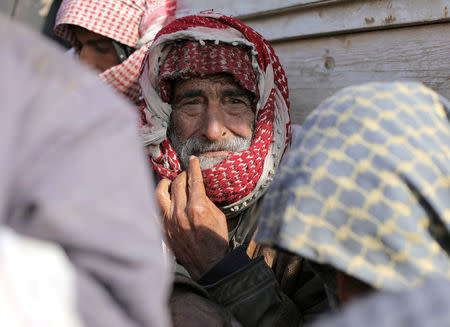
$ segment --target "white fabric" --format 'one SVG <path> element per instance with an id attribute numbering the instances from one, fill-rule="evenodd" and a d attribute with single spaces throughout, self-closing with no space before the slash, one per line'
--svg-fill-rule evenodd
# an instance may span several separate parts
<path id="1" fill-rule="evenodd" d="M 75 271 L 61 247 L 56 244 L 22 236 L 5 227 L 0 227 L 0 322 L 2 326 L 13 327 L 20 327 L 24 326 L 35 327 L 45 326 L 50 327 L 84 327 L 76 310 Z"/>

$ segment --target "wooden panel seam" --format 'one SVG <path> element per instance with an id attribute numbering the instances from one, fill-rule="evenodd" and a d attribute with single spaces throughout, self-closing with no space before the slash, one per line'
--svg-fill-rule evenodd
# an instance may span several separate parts
<path id="1" fill-rule="evenodd" d="M 242 20 L 263 35 L 271 42 L 285 39 L 315 37 L 334 34 L 367 31 L 373 31 L 401 27 L 446 22 L 450 21 L 448 10 L 450 5 L 448 0 L 380 0 L 378 1 L 347 1 L 340 3 L 335 3 L 319 8 L 313 8 L 298 10 L 290 10 L 276 15 L 247 18 Z"/>
<path id="2" fill-rule="evenodd" d="M 269 10 L 257 11 L 250 13 L 239 14 L 235 17 L 241 20 L 243 20 L 258 18 L 263 18 L 281 14 L 288 12 L 295 11 L 310 9 L 318 9 L 318 8 L 341 3 L 345 2 L 358 1 L 356 0 L 317 0 L 319 1 L 314 1 L 282 7 L 270 9 Z"/>
<path id="3" fill-rule="evenodd" d="M 347 35 L 361 33 L 366 33 L 382 31 L 394 30 L 403 28 L 407 28 L 419 26 L 424 26 L 437 24 L 448 23 L 450 22 L 450 18 L 444 18 L 440 19 L 427 21 L 421 21 L 408 23 L 387 25 L 383 26 L 376 26 L 372 28 L 358 28 L 346 30 L 342 30 L 312 34 L 297 36 L 275 39 L 268 39 L 271 44 L 275 44 L 284 42 L 288 42 L 300 40 L 315 39 L 325 37 L 334 37 L 343 35 Z"/>

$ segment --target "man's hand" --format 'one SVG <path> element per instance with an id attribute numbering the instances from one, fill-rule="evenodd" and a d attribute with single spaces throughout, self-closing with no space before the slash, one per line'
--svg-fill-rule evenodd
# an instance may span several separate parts
<path id="1" fill-rule="evenodd" d="M 164 219 L 166 235 L 169 245 L 177 259 L 189 272 L 194 280 L 197 280 L 225 256 L 228 249 L 228 231 L 226 217 L 220 210 L 206 195 L 201 171 L 198 158 L 191 156 L 187 173 L 183 172 L 172 182 L 167 179 L 161 180 L 157 187 L 156 194 Z"/>

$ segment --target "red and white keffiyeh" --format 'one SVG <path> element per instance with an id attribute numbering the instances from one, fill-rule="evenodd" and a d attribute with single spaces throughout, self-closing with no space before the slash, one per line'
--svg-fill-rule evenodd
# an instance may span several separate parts
<path id="1" fill-rule="evenodd" d="M 159 30 L 165 25 L 175 18 L 177 0 L 63 0 L 57 15 L 54 33 L 74 44 L 75 38 L 74 34 L 67 24 L 76 25 L 124 44 L 138 49 L 122 63 L 111 68 L 100 74 L 100 78 L 108 83 L 135 103 L 139 103 L 139 99 L 141 94 L 138 80 L 141 64 L 147 50 Z"/>
<path id="2" fill-rule="evenodd" d="M 224 61 L 224 68 L 199 67 L 197 76 L 203 76 L 209 72 L 214 73 L 222 72 L 231 73 L 240 85 L 256 94 L 254 136 L 250 149 L 230 154 L 223 162 L 202 171 L 208 197 L 227 214 L 233 214 L 242 211 L 264 194 L 271 181 L 289 141 L 290 133 L 290 121 L 287 79 L 278 58 L 269 43 L 260 35 L 237 19 L 214 13 L 203 13 L 177 19 L 162 29 L 157 35 L 144 60 L 140 82 L 146 106 L 144 112 L 147 119 L 147 131 L 143 136 L 148 149 L 154 169 L 159 176 L 174 179 L 183 169 L 167 135 L 167 128 L 170 122 L 171 106 L 167 101 L 169 96 L 164 81 L 159 74 L 165 75 L 167 70 L 166 58 L 171 59 L 174 47 L 179 46 L 180 41 L 187 40 L 190 47 L 187 51 L 196 55 L 199 50 L 193 50 L 198 42 L 198 47 L 207 47 L 247 49 L 249 63 L 248 68 L 254 70 L 247 76 L 253 76 L 254 82 L 243 85 L 242 72 L 234 70 L 231 62 Z M 233 58 L 245 58 L 246 54 L 233 55 Z M 182 64 L 170 63 L 180 69 Z M 191 70 L 187 76 L 194 75 Z M 253 84 L 257 90 L 251 90 Z"/>

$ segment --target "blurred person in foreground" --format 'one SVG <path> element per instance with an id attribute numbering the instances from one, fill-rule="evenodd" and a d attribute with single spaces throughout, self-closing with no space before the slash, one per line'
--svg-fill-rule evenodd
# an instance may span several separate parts
<path id="1" fill-rule="evenodd" d="M 138 82 L 139 70 L 145 54 L 159 29 L 174 18 L 177 1 L 173 0 L 63 0 L 59 8 L 54 29 L 55 34 L 63 39 L 70 41 L 73 47 L 72 51 L 83 62 L 100 73 L 100 78 L 108 83 L 131 100 L 135 104 L 141 104 L 141 94 Z"/>
<path id="2" fill-rule="evenodd" d="M 422 284 L 424 280 L 433 278 L 450 279 L 450 103 L 431 90 L 418 83 L 372 83 L 342 90 L 321 104 L 307 119 L 299 136 L 293 144 L 265 198 L 257 240 L 263 244 L 269 244 L 303 256 L 315 262 L 315 269 L 329 265 L 336 270 L 338 294 L 342 304 L 376 291 L 396 292 L 410 290 Z M 334 276 L 322 274 L 323 279 L 328 286 Z"/>
<path id="3" fill-rule="evenodd" d="M 58 52 L 51 43 L 0 16 L 0 40 L 3 46 L 0 56 L 2 112 L 0 125 L 0 326 L 107 326 L 112 327 L 169 326 L 167 304 L 170 275 L 161 250 L 161 238 L 154 200 L 152 178 L 148 171 L 135 122 L 136 118 L 128 104 L 104 85 L 96 76 Z"/>
<path id="4" fill-rule="evenodd" d="M 289 113 L 288 85 L 284 71 L 272 47 L 263 37 L 237 19 L 213 13 L 204 13 L 177 19 L 162 29 L 155 39 L 145 60 L 140 82 L 146 105 L 144 109 L 148 132 L 144 137 L 154 170 L 161 180 L 158 186 L 157 195 L 163 214 L 168 244 L 177 259 L 178 267 L 171 306 L 175 325 L 183 325 L 190 321 L 195 325 L 206 325 L 201 312 L 205 303 L 218 305 L 222 316 L 232 315 L 243 326 L 295 326 L 312 319 L 329 308 L 323 285 L 302 257 L 289 255 L 282 251 L 257 246 L 252 240 L 257 225 L 261 202 L 281 159 L 298 127 L 291 129 Z"/>

